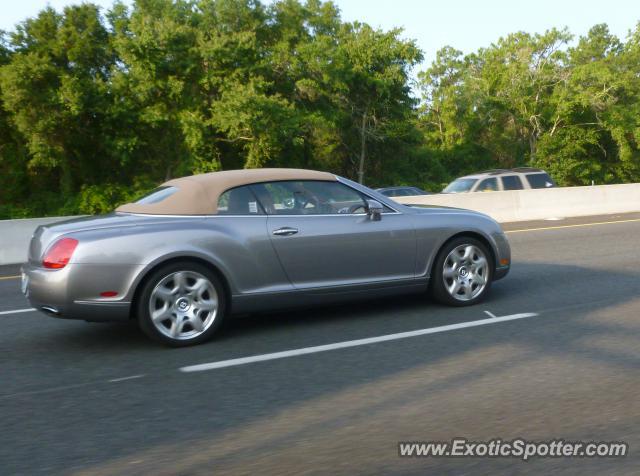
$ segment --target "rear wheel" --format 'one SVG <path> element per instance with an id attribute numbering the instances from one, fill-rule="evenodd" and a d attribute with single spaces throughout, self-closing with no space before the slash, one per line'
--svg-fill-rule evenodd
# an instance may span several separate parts
<path id="1" fill-rule="evenodd" d="M 438 301 L 445 304 L 455 306 L 466 306 L 475 304 L 483 299 L 488 293 L 490 289 L 493 275 L 493 267 L 491 261 L 491 256 L 485 245 L 478 240 L 470 237 L 461 237 L 452 240 L 443 246 L 436 258 L 431 279 L 431 289 L 433 297 Z"/>
<path id="2" fill-rule="evenodd" d="M 221 325 L 226 309 L 224 289 L 218 277 L 203 265 L 185 262 L 186 263 L 173 263 L 157 270 L 145 283 L 137 303 L 138 321 L 143 332 L 154 340 L 176 347 L 199 344 L 209 339 Z"/>

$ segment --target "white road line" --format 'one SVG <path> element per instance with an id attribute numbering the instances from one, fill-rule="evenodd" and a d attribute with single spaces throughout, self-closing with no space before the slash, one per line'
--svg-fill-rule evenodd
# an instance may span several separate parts
<path id="1" fill-rule="evenodd" d="M 5 315 L 21 313 L 36 311 L 36 309 L 34 308 L 28 308 L 24 309 L 21 309 L 5 311 L 0 311 L 0 315 Z"/>
<path id="2" fill-rule="evenodd" d="M 24 396 L 43 394 L 90 386 L 104 384 L 104 379 L 99 381 L 93 381 L 75 384 L 64 385 L 56 387 L 52 387 L 38 390 L 26 391 L 22 391 L 11 394 L 0 395 L 0 399 L 5 399 Z M 143 374 L 113 379 L 105 381 L 110 383 L 117 382 L 144 377 L 146 375 L 144 374 Z"/>
<path id="3" fill-rule="evenodd" d="M 197 372 L 247 364 L 251 363 L 285 358 L 340 349 L 353 347 L 431 334 L 446 332 L 466 328 L 486 325 L 538 316 L 538 313 L 522 313 L 454 324 L 431 328 L 367 338 L 317 346 L 259 355 L 181 367 L 180 372 Z"/>
<path id="4" fill-rule="evenodd" d="M 86 383 L 73 384 L 50 388 L 38 390 L 17 392 L 12 394 L 8 394 L 0 395 L 0 399 L 10 398 L 23 396 L 34 395 L 53 392 L 66 390 L 83 387 L 96 384 L 98 382 L 84 382 Z"/>
<path id="5" fill-rule="evenodd" d="M 117 378 L 108 380 L 108 382 L 114 383 L 128 380 L 141 378 L 144 377 L 144 374 L 139 374 L 141 375 L 136 375 L 125 377 Z"/>

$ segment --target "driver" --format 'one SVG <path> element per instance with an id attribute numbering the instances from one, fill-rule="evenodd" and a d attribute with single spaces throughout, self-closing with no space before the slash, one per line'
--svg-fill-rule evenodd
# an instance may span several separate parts
<path id="1" fill-rule="evenodd" d="M 294 208 L 299 214 L 318 213 L 321 203 L 320 199 L 300 184 L 294 183 L 293 188 Z"/>

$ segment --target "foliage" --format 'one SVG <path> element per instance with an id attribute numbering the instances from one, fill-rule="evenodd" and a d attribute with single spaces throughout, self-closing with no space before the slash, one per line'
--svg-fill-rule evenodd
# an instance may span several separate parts
<path id="1" fill-rule="evenodd" d="M 543 34 L 530 35 L 522 32 L 510 35 L 487 48 L 467 56 L 448 47 L 441 50 L 432 66 L 420 76 L 424 102 L 420 110 L 420 123 L 428 143 L 453 156 L 463 165 L 457 172 L 470 172 L 487 166 L 504 167 L 527 165 L 544 167 L 563 185 L 578 185 L 639 181 L 640 153 L 637 140 L 640 130 L 639 25 L 625 44 L 609 33 L 607 25 L 597 25 L 573 47 L 567 47 L 573 37 L 566 31 L 550 30 Z"/>
<path id="2" fill-rule="evenodd" d="M 70 6 L 59 12 L 49 7 L 0 36 L 0 218 L 77 213 L 103 213 L 170 178 L 187 174 L 246 167 L 300 167 L 327 170 L 377 186 L 408 183 L 436 191 L 455 176 L 485 168 L 530 165 L 546 167 L 559 182 L 566 185 L 639 181 L 640 163 L 637 138 L 640 133 L 640 26 L 623 42 L 611 35 L 605 25 L 598 25 L 575 43 L 568 31 L 551 30 L 543 34 L 514 33 L 468 56 L 448 46 L 439 51 L 434 62 L 418 76 L 419 99 L 412 95 L 411 71 L 422 59 L 422 52 L 398 30 L 382 31 L 361 23 L 344 22 L 334 4 L 317 0 L 279 0 L 265 4 L 257 0 L 136 0 L 130 8 L 117 2 L 106 13 L 90 3 Z"/>

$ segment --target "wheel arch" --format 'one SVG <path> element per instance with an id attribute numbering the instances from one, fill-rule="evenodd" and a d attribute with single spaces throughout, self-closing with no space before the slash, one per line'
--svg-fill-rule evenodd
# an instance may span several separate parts
<path id="1" fill-rule="evenodd" d="M 490 254 L 491 260 L 490 258 L 492 276 L 494 275 L 497 264 L 496 250 L 491 242 L 486 236 L 479 232 L 467 230 L 459 232 L 451 236 L 440 245 L 437 252 L 433 256 L 431 264 L 429 268 L 429 276 L 432 277 L 435 265 L 442 250 L 453 240 L 463 237 L 467 237 L 475 239 L 481 242 L 487 249 Z"/>
<path id="2" fill-rule="evenodd" d="M 230 283 L 224 273 L 212 262 L 200 257 L 186 255 L 184 256 L 173 256 L 155 263 L 149 268 L 144 270 L 142 274 L 138 277 L 131 302 L 129 319 L 135 319 L 136 316 L 138 300 L 144 286 L 155 272 L 159 269 L 165 266 L 176 263 L 194 263 L 204 266 L 216 275 L 222 284 L 227 302 L 227 313 L 231 311 L 232 304 Z"/>

